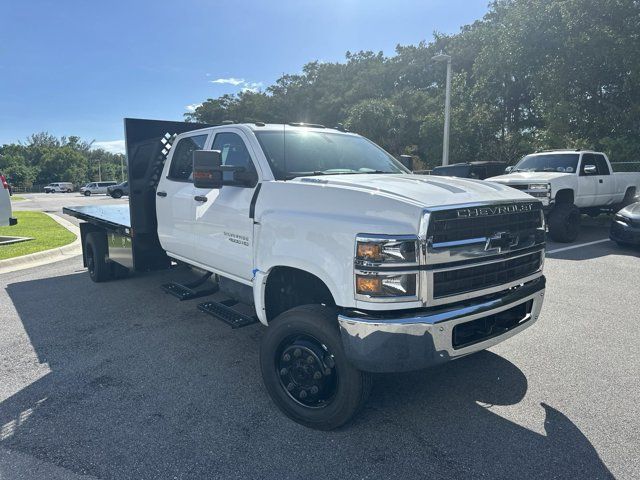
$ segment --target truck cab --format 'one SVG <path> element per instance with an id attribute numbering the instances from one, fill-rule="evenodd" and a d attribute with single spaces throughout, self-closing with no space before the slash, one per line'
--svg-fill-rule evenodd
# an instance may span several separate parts
<path id="1" fill-rule="evenodd" d="M 507 174 L 486 179 L 525 192 L 541 201 L 547 214 L 550 235 L 552 239 L 562 242 L 571 242 L 578 238 L 581 212 L 596 215 L 602 212 L 616 211 L 633 202 L 634 197 L 640 189 L 640 173 L 614 172 L 607 156 L 603 152 L 572 150 L 558 150 L 531 154 L 523 157 Z"/>
<path id="2" fill-rule="evenodd" d="M 123 205 L 68 207 L 63 211 L 86 221 L 80 225 L 85 263 L 94 282 L 120 278 L 119 271 L 165 268 L 172 262 L 184 263 L 205 273 L 202 279 L 188 286 L 164 285 L 165 290 L 183 299 L 204 296 L 197 308 L 235 327 L 258 321 L 266 327 L 260 351 L 260 366 L 265 387 L 276 405 L 291 419 L 309 427 L 328 430 L 344 424 L 361 408 L 371 388 L 372 373 L 417 370 L 462 357 L 495 345 L 533 325 L 539 317 L 546 288 L 543 273 L 545 234 L 541 202 L 510 187 L 469 179 L 414 175 L 390 154 L 360 135 L 309 124 L 237 124 L 204 127 L 168 122 L 150 125 L 141 120 L 126 119 L 131 212 Z"/>

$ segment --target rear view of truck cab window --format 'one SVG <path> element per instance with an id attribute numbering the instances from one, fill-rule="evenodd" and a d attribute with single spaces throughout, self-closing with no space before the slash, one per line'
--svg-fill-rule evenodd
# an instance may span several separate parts
<path id="1" fill-rule="evenodd" d="M 205 133 L 204 135 L 200 135 L 188 137 L 181 139 L 176 146 L 172 159 L 170 168 L 168 178 L 172 180 L 183 181 L 189 181 L 192 173 L 192 157 L 193 151 L 203 149 L 206 141 L 207 136 Z"/>

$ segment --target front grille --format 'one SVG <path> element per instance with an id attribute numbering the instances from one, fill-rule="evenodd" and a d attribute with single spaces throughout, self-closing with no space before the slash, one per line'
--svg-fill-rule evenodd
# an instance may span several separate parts
<path id="1" fill-rule="evenodd" d="M 528 276 L 539 270 L 542 259 L 541 252 L 538 251 L 527 255 L 486 264 L 438 272 L 434 272 L 434 298 L 438 298 L 455 295 L 509 283 Z"/>
<path id="2" fill-rule="evenodd" d="M 464 208 L 431 212 L 428 234 L 433 244 L 485 237 L 490 237 L 498 232 L 508 232 L 514 236 L 532 232 L 541 227 L 541 214 L 542 204 L 536 201 L 531 203 L 526 203 L 503 205 L 491 205 L 484 207 Z"/>
<path id="3" fill-rule="evenodd" d="M 521 185 L 515 184 L 508 184 L 506 185 L 510 187 L 519 190 L 528 190 L 529 186 L 528 184 L 519 184 Z"/>

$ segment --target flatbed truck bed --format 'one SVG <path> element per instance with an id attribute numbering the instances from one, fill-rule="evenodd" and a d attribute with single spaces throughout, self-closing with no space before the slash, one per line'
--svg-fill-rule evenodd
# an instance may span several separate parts
<path id="1" fill-rule="evenodd" d="M 126 118 L 125 125 L 127 168 L 130 191 L 129 204 L 73 206 L 63 208 L 64 213 L 82 220 L 80 227 L 83 252 L 89 232 L 100 237 L 99 243 L 106 249 L 105 256 L 109 262 L 114 262 L 131 271 L 144 271 L 168 268 L 171 262 L 159 242 L 157 231 L 156 204 L 156 188 L 166 159 L 176 136 L 180 133 L 210 126 L 205 124 L 137 119 Z M 87 258 L 83 258 L 84 266 L 87 267 Z"/>
<path id="2" fill-rule="evenodd" d="M 94 206 L 95 205 L 63 207 L 63 213 L 95 225 L 104 227 L 110 229 L 118 229 L 123 231 L 130 230 L 131 226 L 130 213 L 129 204 L 116 205 Z"/>

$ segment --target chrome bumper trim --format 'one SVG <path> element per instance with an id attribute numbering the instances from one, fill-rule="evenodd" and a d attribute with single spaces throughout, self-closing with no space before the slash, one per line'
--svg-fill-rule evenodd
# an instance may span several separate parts
<path id="1" fill-rule="evenodd" d="M 371 316 L 359 312 L 343 313 L 338 316 L 342 339 L 346 354 L 355 367 L 365 371 L 380 372 L 392 372 L 416 370 L 461 357 L 490 347 L 522 331 L 537 321 L 542 306 L 545 289 L 545 278 L 541 277 L 500 297 L 475 303 L 469 303 L 447 308 L 423 310 L 390 318 Z M 465 347 L 454 349 L 452 340 L 453 329 L 457 325 L 493 315 L 523 304 L 533 300 L 531 310 L 517 325 L 503 333 Z"/>

